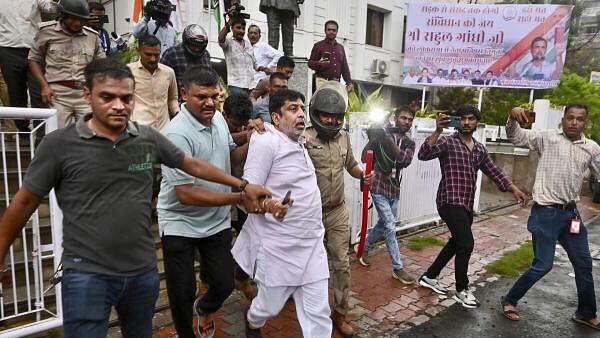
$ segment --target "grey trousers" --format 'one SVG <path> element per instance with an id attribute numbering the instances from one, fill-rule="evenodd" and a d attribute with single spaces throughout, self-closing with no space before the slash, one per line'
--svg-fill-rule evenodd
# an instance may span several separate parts
<path id="1" fill-rule="evenodd" d="M 271 7 L 267 10 L 268 36 L 268 43 L 274 48 L 278 50 L 279 46 L 280 26 L 281 28 L 282 43 L 284 55 L 289 56 L 293 55 L 294 25 L 296 18 L 293 11 L 281 10 Z"/>

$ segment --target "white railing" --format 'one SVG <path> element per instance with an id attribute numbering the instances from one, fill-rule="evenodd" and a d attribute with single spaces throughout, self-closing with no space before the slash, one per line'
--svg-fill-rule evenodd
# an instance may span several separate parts
<path id="1" fill-rule="evenodd" d="M 438 221 L 439 217 L 436 206 L 436 197 L 438 185 L 441 178 L 441 174 L 438 160 L 420 161 L 417 157 L 418 150 L 427 137 L 433 132 L 436 120 L 416 118 L 411 131 L 411 137 L 416 143 L 415 154 L 411 165 L 403 170 L 396 224 L 396 230 L 399 231 Z M 352 227 L 351 236 L 351 243 L 358 242 L 361 227 L 362 197 L 358 180 L 352 178 L 346 174 L 345 181 L 347 203 L 350 213 L 350 222 Z M 351 113 L 349 129 L 355 157 L 359 160 L 362 150 L 368 141 L 366 135 L 366 129 L 369 123 L 367 113 Z M 369 211 L 368 229 L 374 226 L 378 219 L 376 210 L 373 206 Z M 481 183 L 481 172 L 478 172 L 477 189 L 474 204 L 475 211 L 479 211 L 479 194 Z M 485 142 L 483 127 L 474 136 L 479 142 Z M 455 130 L 444 130 L 443 135 L 451 135 Z"/>
<path id="2" fill-rule="evenodd" d="M 20 337 L 51 329 L 62 325 L 62 307 L 60 289 L 49 281 L 59 265 L 62 251 L 62 214 L 56 202 L 53 190 L 48 197 L 48 203 L 43 204 L 35 211 L 10 248 L 6 262 L 10 267 L 11 284 L 7 285 L 0 284 L 0 319 L 10 328 L 0 331 L 0 337 Z M 37 134 L 43 127 L 47 133 L 56 129 L 56 109 L 47 109 L 0 107 L 0 143 L 2 171 L 2 213 L 9 206 L 10 202 L 22 184 L 25 171 L 34 154 Z M 6 127 L 8 120 L 31 120 L 31 132 L 8 131 Z M 49 230 L 51 235 L 42 236 Z M 16 326 L 10 326 L 13 321 Z"/>

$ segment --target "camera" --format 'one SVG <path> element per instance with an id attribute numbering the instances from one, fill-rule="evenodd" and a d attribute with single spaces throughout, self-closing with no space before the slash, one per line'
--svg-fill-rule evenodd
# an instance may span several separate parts
<path id="1" fill-rule="evenodd" d="M 176 10 L 176 5 L 174 5 L 168 0 L 151 0 L 146 3 L 145 8 L 145 15 L 148 16 L 158 22 L 168 22 L 170 18 L 171 12 Z"/>
<path id="2" fill-rule="evenodd" d="M 108 15 L 103 15 L 98 17 L 99 23 L 100 24 L 102 24 L 109 23 L 109 19 Z"/>
<path id="3" fill-rule="evenodd" d="M 239 3 L 239 0 L 235 0 L 237 1 L 230 1 L 230 5 L 229 6 L 226 2 L 225 7 L 229 9 L 226 14 L 224 14 L 225 19 L 227 19 L 227 14 L 231 18 L 239 18 L 246 19 L 244 20 L 250 19 L 250 14 L 241 12 L 245 10 L 245 7 Z"/>

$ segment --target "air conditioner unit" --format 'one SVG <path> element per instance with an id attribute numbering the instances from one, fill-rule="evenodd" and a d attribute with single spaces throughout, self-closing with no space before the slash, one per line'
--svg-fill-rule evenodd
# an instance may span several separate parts
<path id="1" fill-rule="evenodd" d="M 388 76 L 387 71 L 387 64 L 384 60 L 378 59 L 374 59 L 371 66 L 371 74 L 375 76 L 379 76 L 383 77 Z"/>

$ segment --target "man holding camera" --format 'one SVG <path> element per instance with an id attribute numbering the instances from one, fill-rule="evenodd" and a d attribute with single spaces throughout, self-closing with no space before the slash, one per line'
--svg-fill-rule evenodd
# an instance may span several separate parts
<path id="1" fill-rule="evenodd" d="M 369 266 L 368 253 L 374 243 L 381 237 L 385 238 L 387 249 L 391 259 L 393 268 L 392 277 L 405 284 L 413 284 L 416 279 L 403 269 L 400 250 L 396 236 L 396 227 L 395 222 L 398 206 L 400 191 L 400 185 L 402 177 L 402 169 L 408 167 L 412 161 L 415 149 L 415 144 L 407 134 L 412 126 L 414 115 L 408 107 L 399 107 L 394 114 L 395 126 L 372 127 L 366 132 L 369 140 L 362 153 L 362 160 L 365 161 L 367 151 L 371 149 L 374 153 L 374 162 L 373 166 L 375 174 L 370 188 L 372 199 L 377 211 L 379 219 L 375 226 L 369 230 L 366 240 L 363 254 L 359 259 L 359 263 L 364 266 Z"/>
<path id="2" fill-rule="evenodd" d="M 365 180 L 365 185 L 370 183 L 371 175 L 364 177 L 363 170 L 353 154 L 349 133 L 342 129 L 344 121 L 347 104 L 345 89 L 339 82 L 331 81 L 312 95 L 309 110 L 310 118 L 312 126 L 306 130 L 306 147 L 309 155 L 314 165 L 317 177 L 317 184 L 321 193 L 323 220 L 325 231 L 325 244 L 331 264 L 330 268 L 334 299 L 334 309 L 332 314 L 333 324 L 343 337 L 349 337 L 354 335 L 354 329 L 346 320 L 345 316 L 349 309 L 350 275 L 350 265 L 348 251 L 350 236 L 349 214 L 345 204 L 344 185 L 344 171 L 348 172 L 352 177 Z"/>
<path id="3" fill-rule="evenodd" d="M 473 205 L 476 188 L 477 174 L 479 169 L 492 180 L 501 191 L 509 191 L 524 205 L 529 198 L 512 183 L 508 177 L 500 170 L 492 160 L 484 145 L 473 138 L 473 134 L 476 130 L 481 116 L 479 109 L 472 105 L 465 104 L 459 107 L 453 117 L 460 117 L 456 133 L 450 136 L 440 136 L 444 128 L 449 126 L 451 121 L 450 116 L 443 114 L 439 114 L 436 121 L 436 129 L 421 146 L 417 157 L 423 161 L 438 159 L 442 175 L 437 194 L 436 202 L 439 215 L 449 228 L 451 234 L 450 238 L 435 260 L 419 280 L 420 285 L 430 289 L 439 294 L 446 294 L 449 290 L 436 279 L 447 263 L 454 257 L 456 288 L 456 293 L 453 298 L 465 308 L 474 308 L 479 307 L 480 303 L 469 288 L 468 271 L 468 263 L 474 247 L 474 240 L 471 228 L 473 220 Z"/>
<path id="4" fill-rule="evenodd" d="M 349 92 L 353 89 L 353 85 L 345 52 L 344 47 L 336 41 L 338 30 L 338 22 L 330 20 L 325 23 L 325 39 L 314 44 L 308 63 L 308 66 L 315 71 L 315 86 L 318 90 L 326 81 L 339 81 L 342 76 Z"/>
<path id="5" fill-rule="evenodd" d="M 506 126 L 507 135 L 511 142 L 518 146 L 524 146 L 540 154 L 533 191 L 534 204 L 526 227 L 532 233 L 534 256 L 534 260 L 528 270 L 524 272 L 502 300 L 502 311 L 507 318 L 514 321 L 519 320 L 519 315 L 516 307 L 518 302 L 535 283 L 551 270 L 554 262 L 556 242 L 558 241 L 567 253 L 574 270 L 578 299 L 578 307 L 571 320 L 600 331 L 600 321 L 596 315 L 596 300 L 592 270 L 592 260 L 588 243 L 588 229 L 584 226 L 575 202 L 579 199 L 583 178 L 588 168 L 597 178 L 600 171 L 600 148 L 597 143 L 583 135 L 588 119 L 588 109 L 586 105 L 573 103 L 566 106 L 562 120 L 562 130 L 527 130 L 520 127 L 519 123 L 531 123 L 531 116 L 527 110 L 519 107 L 513 108 Z"/>
<path id="6" fill-rule="evenodd" d="M 239 94 L 249 96 L 251 86 L 254 79 L 254 75 L 255 71 L 263 71 L 268 75 L 272 74 L 270 68 L 258 65 L 257 61 L 254 55 L 252 44 L 244 38 L 246 31 L 246 23 L 242 16 L 235 16 L 231 10 L 229 13 L 230 18 L 220 31 L 218 37 L 218 42 L 224 53 L 227 70 L 227 77 L 228 87 L 230 94 Z M 231 30 L 232 36 L 226 37 Z"/>
<path id="7" fill-rule="evenodd" d="M 170 21 L 171 12 L 175 10 L 175 6 L 168 0 L 152 0 L 147 2 L 144 8 L 144 18 L 133 28 L 133 34 L 137 39 L 146 34 L 155 35 L 161 42 L 161 56 L 169 48 L 177 44 L 176 36 L 177 32 L 173 27 Z"/>
<path id="8" fill-rule="evenodd" d="M 28 56 L 31 72 L 40 84 L 43 102 L 57 109 L 58 127 L 61 128 L 75 121 L 91 110 L 83 95 L 84 75 L 84 68 L 95 59 L 106 57 L 100 45 L 100 40 L 96 32 L 85 25 L 90 18 L 89 6 L 85 0 L 61 0 L 56 7 L 59 13 L 58 22 L 52 21 L 41 25 Z"/>
<path id="9" fill-rule="evenodd" d="M 108 23 L 108 17 L 105 13 L 105 7 L 101 3 L 97 2 L 89 2 L 90 14 L 90 19 L 87 25 L 98 32 L 102 49 L 107 56 L 110 55 L 111 44 L 110 37 L 108 33 L 103 27 L 103 23 Z"/>

